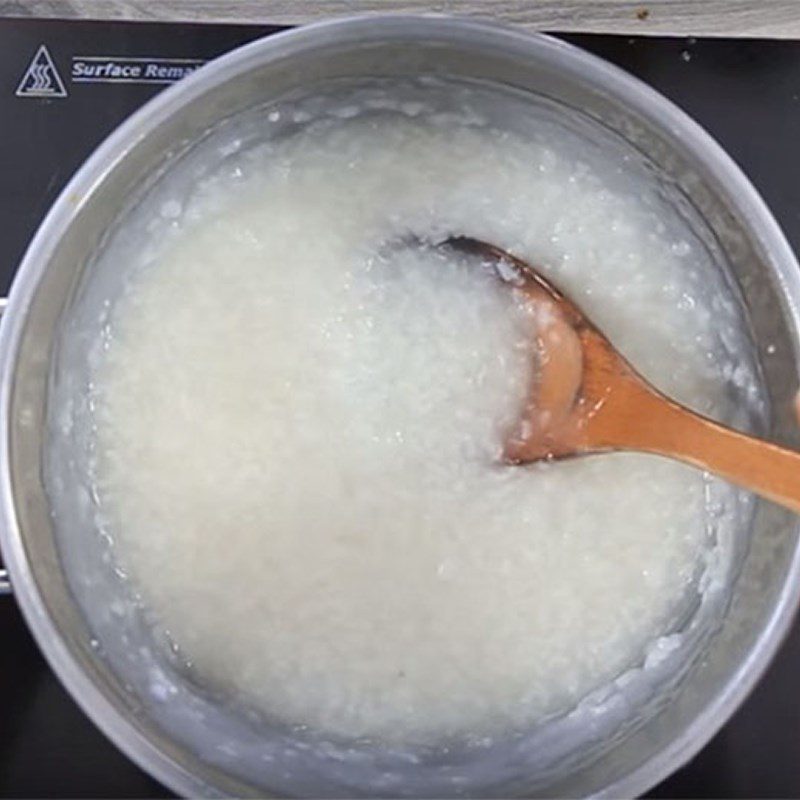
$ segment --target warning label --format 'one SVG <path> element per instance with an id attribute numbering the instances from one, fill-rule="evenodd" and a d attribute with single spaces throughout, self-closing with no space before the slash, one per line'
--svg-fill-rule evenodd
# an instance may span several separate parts
<path id="1" fill-rule="evenodd" d="M 37 50 L 26 70 L 15 92 L 16 96 L 21 97 L 46 98 L 60 98 L 67 97 L 67 91 L 53 60 L 46 46 L 42 44 Z"/>
<path id="2" fill-rule="evenodd" d="M 196 59 L 96 56 L 73 56 L 71 67 L 71 79 L 73 83 L 142 83 L 169 84 L 177 81 L 199 68 L 205 61 Z"/>

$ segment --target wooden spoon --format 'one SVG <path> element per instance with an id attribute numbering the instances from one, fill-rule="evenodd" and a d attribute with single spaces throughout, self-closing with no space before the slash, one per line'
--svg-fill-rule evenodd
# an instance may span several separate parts
<path id="1" fill-rule="evenodd" d="M 628 362 L 581 310 L 528 263 L 491 244 L 467 237 L 453 237 L 441 245 L 475 255 L 492 264 L 500 278 L 508 282 L 535 306 L 537 346 L 539 360 L 529 402 L 525 406 L 520 422 L 506 442 L 504 454 L 508 463 L 523 464 L 540 460 L 625 450 L 651 453 L 676 459 L 720 475 L 800 514 L 800 454 L 731 429 L 679 405 L 656 390 Z"/>

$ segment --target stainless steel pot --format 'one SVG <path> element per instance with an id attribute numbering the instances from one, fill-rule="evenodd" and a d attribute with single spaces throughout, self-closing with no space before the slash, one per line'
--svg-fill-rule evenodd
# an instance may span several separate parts
<path id="1" fill-rule="evenodd" d="M 464 761 L 433 754 L 406 769 L 413 781 L 381 782 L 381 769 L 361 773 L 357 762 L 344 778 L 331 770 L 331 754 L 313 750 L 244 770 L 209 747 L 203 752 L 152 714 L 150 701 L 97 650 L 84 613 L 70 589 L 62 556 L 56 546 L 49 504 L 42 485 L 43 434 L 51 359 L 58 322 L 105 232 L 144 180 L 221 119 L 324 78 L 434 74 L 479 79 L 546 96 L 598 121 L 636 146 L 707 223 L 744 298 L 773 410 L 770 436 L 791 442 L 790 400 L 798 383 L 798 326 L 800 279 L 796 262 L 774 220 L 746 178 L 716 143 L 683 113 L 645 85 L 596 58 L 556 40 L 465 19 L 397 17 L 351 19 L 310 26 L 248 45 L 210 64 L 155 99 L 119 128 L 80 169 L 41 225 L 15 280 L 0 336 L 1 545 L 15 597 L 50 664 L 85 711 L 123 751 L 162 782 L 184 795 L 249 795 L 273 792 L 316 795 L 512 794 L 628 796 L 643 792 L 696 753 L 727 719 L 761 675 L 790 624 L 800 591 L 797 519 L 766 503 L 758 508 L 752 538 L 721 629 L 667 704 L 641 725 L 610 740 L 590 757 L 569 761 L 548 775 L 532 774 L 523 749 L 497 771 L 471 772 L 463 785 L 451 779 L 465 776 Z"/>

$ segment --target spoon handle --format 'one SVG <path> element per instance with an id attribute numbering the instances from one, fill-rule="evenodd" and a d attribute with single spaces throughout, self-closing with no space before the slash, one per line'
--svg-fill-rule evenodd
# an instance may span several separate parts
<path id="1" fill-rule="evenodd" d="M 692 411 L 654 392 L 639 410 L 639 414 L 645 413 L 647 422 L 628 426 L 625 445 L 633 449 L 668 456 L 716 474 L 800 514 L 800 453 L 731 429 Z"/>

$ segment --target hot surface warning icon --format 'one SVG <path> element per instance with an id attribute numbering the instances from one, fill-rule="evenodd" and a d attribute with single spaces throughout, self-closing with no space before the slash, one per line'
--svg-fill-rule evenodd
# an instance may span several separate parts
<path id="1" fill-rule="evenodd" d="M 25 72 L 15 92 L 17 97 L 67 97 L 67 91 L 49 52 L 45 45 L 41 44 Z"/>

